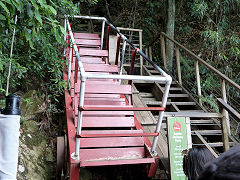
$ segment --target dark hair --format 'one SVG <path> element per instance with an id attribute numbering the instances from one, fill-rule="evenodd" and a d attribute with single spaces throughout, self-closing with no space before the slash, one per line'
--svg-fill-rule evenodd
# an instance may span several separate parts
<path id="1" fill-rule="evenodd" d="M 186 155 L 184 155 L 183 162 L 183 170 L 185 174 L 188 178 L 190 180 L 196 180 L 202 172 L 206 163 L 214 159 L 214 157 L 210 151 L 207 148 L 203 147 L 195 147 L 191 149 L 190 149 Z"/>
<path id="2" fill-rule="evenodd" d="M 202 173 L 199 178 L 199 180 L 239 180 L 240 178 L 240 145 L 236 145 L 236 146 L 227 151 L 220 156 L 216 159 L 211 162 L 212 163 L 207 163 Z"/>

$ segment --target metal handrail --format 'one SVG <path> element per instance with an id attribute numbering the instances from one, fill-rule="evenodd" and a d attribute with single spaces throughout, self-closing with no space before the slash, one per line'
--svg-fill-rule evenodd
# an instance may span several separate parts
<path id="1" fill-rule="evenodd" d="M 150 81 L 165 82 L 165 91 L 163 95 L 161 108 L 163 106 L 163 110 L 159 112 L 159 116 L 155 132 L 159 134 L 163 118 L 164 109 L 165 109 L 172 79 L 172 78 L 153 62 L 141 51 L 137 48 L 122 34 L 105 18 L 100 17 L 80 16 L 72 16 L 78 18 L 88 19 L 101 20 L 106 23 L 120 35 L 123 40 L 127 43 L 137 52 L 144 57 L 144 59 L 148 61 L 155 69 L 159 71 L 163 75 L 160 77 L 147 76 L 129 75 L 121 75 L 122 70 L 121 70 L 119 75 L 109 74 L 93 74 L 85 72 L 80 56 L 78 50 L 72 31 L 68 18 L 66 15 L 65 22 L 65 30 L 69 32 L 70 40 L 71 40 L 70 47 L 70 53 L 73 47 L 77 61 L 77 63 L 79 68 L 81 80 L 80 87 L 79 105 L 79 109 L 85 109 L 84 108 L 84 96 L 85 92 L 86 80 L 91 78 L 98 79 L 107 79 L 130 80 L 141 80 Z M 79 110 L 78 113 L 77 129 L 76 133 L 78 137 L 81 135 L 83 110 Z M 71 155 L 73 159 L 79 159 L 80 139 L 76 137 L 76 142 L 75 153 Z M 159 136 L 155 136 L 153 142 L 151 152 L 156 155 L 156 148 L 158 137 Z M 102 30 L 101 43 L 103 40 L 105 23 L 103 23 Z M 69 65 L 71 65 L 71 59 L 69 58 Z M 69 53 L 69 57 L 73 58 Z M 71 72 L 71 67 L 70 69 L 69 75 Z M 124 61 L 124 55 L 122 61 Z M 119 68 L 122 69 L 124 67 Z M 70 75 L 69 78 L 70 80 Z"/>
<path id="2" fill-rule="evenodd" d="M 101 20 L 103 21 L 111 27 L 111 29 L 112 29 L 120 36 L 122 40 L 126 41 L 126 43 L 127 43 L 135 50 L 150 64 L 154 67 L 154 69 L 161 73 L 163 75 L 167 76 L 167 72 L 166 74 L 164 70 L 163 70 L 149 58 L 138 48 L 124 35 L 112 24 L 104 17 L 99 17 L 83 16 L 78 16 L 76 15 L 72 17 L 77 18 L 93 20 Z M 103 38 L 104 36 L 104 32 L 103 34 L 102 32 L 101 39 L 101 43 Z M 103 28 L 102 31 L 103 32 Z"/>

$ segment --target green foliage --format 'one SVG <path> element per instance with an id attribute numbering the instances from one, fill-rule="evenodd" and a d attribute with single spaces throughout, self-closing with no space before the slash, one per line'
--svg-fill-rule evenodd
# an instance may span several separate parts
<path id="1" fill-rule="evenodd" d="M 208 9 L 208 5 L 207 2 L 206 2 L 203 0 L 197 0 L 192 4 L 191 9 L 192 7 L 192 15 L 197 18 L 201 20 L 202 20 L 204 16 L 205 16 Z"/>
<path id="2" fill-rule="evenodd" d="M 217 102 L 218 101 L 214 98 L 212 97 L 214 96 L 210 95 L 206 97 L 202 96 L 201 97 L 202 103 L 206 105 L 207 106 L 211 106 L 208 108 L 211 108 L 213 112 L 219 113 L 219 108 Z"/>
<path id="3" fill-rule="evenodd" d="M 10 60 L 12 64 L 12 71 L 10 81 L 10 92 L 12 93 L 19 90 L 24 92 L 28 89 L 41 89 L 48 92 L 48 96 L 53 104 L 63 92 L 65 85 L 64 81 L 62 79 L 63 61 L 61 57 L 61 48 L 65 45 L 62 37 L 66 34 L 63 25 L 62 27 L 64 14 L 78 14 L 78 9 L 71 0 L 20 0 L 0 0 L 0 35 L 1 39 L 0 44 L 0 95 L 3 95 L 6 88 L 6 79 Z M 16 27 L 16 32 L 12 58 L 10 59 L 9 56 L 13 30 Z M 13 24 L 16 14 L 18 18 L 17 25 Z"/>

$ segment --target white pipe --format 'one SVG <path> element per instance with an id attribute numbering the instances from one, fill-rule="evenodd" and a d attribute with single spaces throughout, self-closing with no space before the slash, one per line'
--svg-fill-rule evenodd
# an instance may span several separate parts
<path id="1" fill-rule="evenodd" d="M 126 46 L 126 41 L 124 41 L 122 51 L 122 55 L 120 65 L 120 75 L 122 75 L 123 67 L 125 54 Z"/>
<path id="2" fill-rule="evenodd" d="M 20 125 L 20 116 L 18 115 L 6 115 L 0 114 L 0 180 L 16 180 L 17 172 L 18 155 L 19 139 L 20 131 L 19 133 Z"/>
<path id="3" fill-rule="evenodd" d="M 171 76 L 168 76 L 167 79 L 168 79 L 166 84 L 165 87 L 165 91 L 163 96 L 162 103 L 161 107 L 166 107 L 167 101 L 167 100 L 169 93 L 170 87 L 172 80 Z M 160 111 L 159 114 L 158 122 L 157 123 L 155 132 L 158 133 L 159 133 L 161 128 L 164 112 L 165 111 Z M 158 138 L 158 136 L 155 136 L 153 140 L 153 142 L 151 150 L 154 155 L 156 153 L 156 149 Z"/>
<path id="4" fill-rule="evenodd" d="M 101 49 L 103 49 L 103 43 L 104 35 L 105 25 L 105 21 L 103 19 L 102 26 L 101 39 Z"/>
<path id="5" fill-rule="evenodd" d="M 86 79 L 82 78 L 81 77 L 80 92 L 79 103 L 79 107 L 83 107 L 84 103 L 84 97 L 85 91 Z M 78 111 L 78 115 L 77 128 L 77 132 L 76 130 L 77 135 L 80 135 L 81 133 L 82 125 L 82 121 L 83 111 Z M 79 156 L 80 144 L 80 138 L 78 138 L 76 139 L 75 154 L 75 158 L 79 160 Z"/>
<path id="6" fill-rule="evenodd" d="M 72 17 L 77 18 L 86 19 L 97 20 L 101 20 L 106 21 L 106 18 L 104 17 L 97 17 L 87 16 L 83 16 L 75 15 Z"/>
<path id="7" fill-rule="evenodd" d="M 72 59 L 72 55 L 73 47 L 72 49 L 72 44 L 71 42 L 69 49 L 69 57 L 68 70 L 68 80 L 69 82 L 71 77 L 71 73 Z"/>
<path id="8" fill-rule="evenodd" d="M 66 17 L 65 15 L 64 22 L 64 26 L 65 32 L 67 32 L 67 26 L 66 21 Z M 64 48 L 64 56 L 66 56 L 66 48 Z M 64 42 L 66 42 L 66 34 L 64 36 Z"/>
<path id="9" fill-rule="evenodd" d="M 105 74 L 95 74 L 85 73 L 86 78 L 97 79 L 114 79 L 131 80 L 137 80 L 152 81 L 163 82 L 167 82 L 170 80 L 166 77 L 162 77 L 148 76 L 129 75 L 121 75 Z"/>

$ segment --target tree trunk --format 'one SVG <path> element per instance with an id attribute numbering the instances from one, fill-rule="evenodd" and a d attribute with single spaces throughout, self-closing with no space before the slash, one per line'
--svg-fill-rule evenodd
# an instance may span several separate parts
<path id="1" fill-rule="evenodd" d="M 168 14 L 167 29 L 166 33 L 169 37 L 174 38 L 175 15 L 175 0 L 168 0 Z M 174 45 L 171 41 L 167 40 L 166 43 L 166 52 L 167 62 L 167 66 L 169 71 L 172 72 L 173 64 L 173 57 L 174 49 Z"/>

